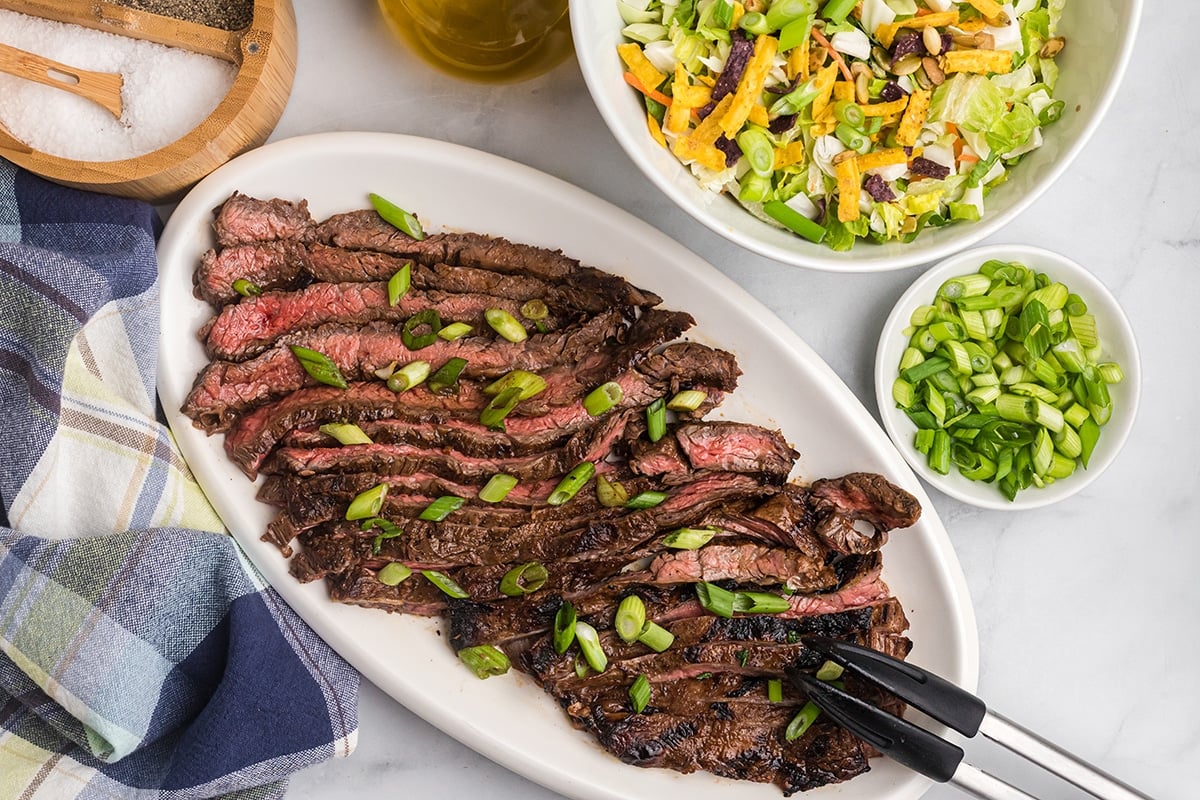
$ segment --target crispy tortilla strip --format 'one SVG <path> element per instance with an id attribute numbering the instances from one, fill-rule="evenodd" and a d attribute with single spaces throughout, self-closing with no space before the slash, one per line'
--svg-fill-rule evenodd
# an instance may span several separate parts
<path id="1" fill-rule="evenodd" d="M 656 68 L 645 56 L 640 46 L 635 43 L 625 43 L 617 46 L 619 55 L 633 75 L 648 89 L 655 89 L 668 77 Z"/>
<path id="2" fill-rule="evenodd" d="M 653 114 L 647 112 L 647 125 L 652 138 L 660 145 L 666 149 L 667 145 L 662 129 L 658 121 Z"/>
<path id="3" fill-rule="evenodd" d="M 832 63 L 820 69 L 815 76 L 813 87 L 817 93 L 812 104 L 812 115 L 814 120 L 819 119 L 824 111 L 830 106 L 832 89 L 838 70 L 837 64 Z"/>
<path id="4" fill-rule="evenodd" d="M 917 137 L 925 121 L 930 106 L 932 94 L 932 90 L 916 90 L 911 96 L 897 131 L 896 140 L 900 146 L 912 146 L 916 144 Z"/>
<path id="5" fill-rule="evenodd" d="M 847 81 L 836 81 L 833 86 L 832 93 L 832 98 L 836 101 L 853 101 L 855 98 L 855 88 L 854 84 Z"/>
<path id="6" fill-rule="evenodd" d="M 720 123 L 722 117 L 733 101 L 734 94 L 728 94 L 716 105 L 712 112 L 699 123 L 689 137 L 699 144 L 712 146 L 723 133 Z"/>
<path id="7" fill-rule="evenodd" d="M 889 102 L 870 104 L 862 106 L 864 115 L 868 117 L 888 117 L 903 112 L 909 101 L 909 96 L 904 96 L 897 100 Z"/>
<path id="8" fill-rule="evenodd" d="M 846 222 L 857 220 L 860 216 L 860 205 L 861 175 L 858 165 L 858 158 L 846 158 L 835 165 L 835 173 L 837 180 L 839 196 L 837 212 L 839 221 Z"/>
<path id="9" fill-rule="evenodd" d="M 752 107 L 748 117 L 748 121 L 761 127 L 767 128 L 770 124 L 770 120 L 767 108 L 765 106 L 757 104 Z"/>
<path id="10" fill-rule="evenodd" d="M 711 101 L 711 89 L 706 86 L 694 86 L 690 84 L 687 69 L 681 64 L 676 64 L 672 89 L 673 104 L 680 104 L 687 109 L 703 107 Z"/>
<path id="11" fill-rule="evenodd" d="M 807 80 L 810 74 L 809 65 L 809 46 L 810 38 L 806 37 L 801 44 L 791 50 L 788 54 L 788 60 L 784 70 L 790 80 L 794 80 L 798 77 L 802 80 Z"/>
<path id="12" fill-rule="evenodd" d="M 761 96 L 766 76 L 772 67 L 779 40 L 771 36 L 759 36 L 755 42 L 755 50 L 740 80 L 731 105 L 723 115 L 720 122 L 723 132 L 730 137 L 735 136 L 744 124 L 753 106 L 761 103 Z"/>
<path id="13" fill-rule="evenodd" d="M 774 152 L 774 169 L 779 169 L 797 163 L 802 163 L 806 157 L 806 152 L 804 146 L 804 142 L 798 140 L 790 143 L 781 148 L 777 148 Z"/>
<path id="14" fill-rule="evenodd" d="M 945 53 L 942 59 L 942 69 L 947 74 L 960 72 L 982 74 L 1001 73 L 1008 73 L 1012 71 L 1013 52 L 1005 50 L 956 50 Z"/>
<path id="15" fill-rule="evenodd" d="M 712 145 L 700 143 L 694 140 L 694 137 L 681 137 L 676 139 L 671 151 L 681 160 L 687 162 L 696 162 L 715 171 L 720 171 L 726 169 L 726 157 L 724 153 Z"/>
<path id="16" fill-rule="evenodd" d="M 957 9 L 953 9 L 945 12 L 938 12 L 881 25 L 876 29 L 876 37 L 884 47 L 890 48 L 897 33 L 902 29 L 910 28 L 919 30 L 928 27 L 940 27 L 957 24 L 959 17 Z"/>
<path id="17" fill-rule="evenodd" d="M 860 172 L 865 172 L 871 169 L 907 163 L 909 157 L 903 147 L 896 147 L 879 150 L 856 157 L 857 165 Z"/>
<path id="18" fill-rule="evenodd" d="M 681 134 L 685 133 L 689 127 L 690 117 L 690 110 L 682 104 L 673 102 L 671 105 L 667 106 L 664 122 L 665 128 L 672 133 Z"/>
<path id="19" fill-rule="evenodd" d="M 1003 12 L 1002 6 L 994 0 L 967 0 L 967 2 L 982 14 L 989 21 L 997 20 Z"/>
<path id="20" fill-rule="evenodd" d="M 987 21 L 980 17 L 975 17 L 961 21 L 954 26 L 960 31 L 967 33 L 975 33 L 983 30 L 987 25 Z"/>

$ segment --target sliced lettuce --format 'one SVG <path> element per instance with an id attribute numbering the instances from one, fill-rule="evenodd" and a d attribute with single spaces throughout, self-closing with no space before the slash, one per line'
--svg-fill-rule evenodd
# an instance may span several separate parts
<path id="1" fill-rule="evenodd" d="M 1006 156 L 1027 143 L 1038 125 L 1037 117 L 1027 103 L 1015 103 L 1011 110 L 1001 115 L 1000 119 L 986 132 L 986 140 L 991 149 Z"/>
<path id="2" fill-rule="evenodd" d="M 848 222 L 843 222 L 838 219 L 836 213 L 828 213 L 825 225 L 828 232 L 825 242 L 835 251 L 847 251 L 853 248 L 856 237 L 865 237 L 869 230 L 869 217 L 861 216 L 856 220 Z"/>
<path id="3" fill-rule="evenodd" d="M 979 132 L 991 130 L 1005 110 L 1005 100 L 1002 91 L 982 75 L 963 73 L 957 73 L 938 87 L 933 94 L 928 120 L 951 122 L 966 130 Z"/>

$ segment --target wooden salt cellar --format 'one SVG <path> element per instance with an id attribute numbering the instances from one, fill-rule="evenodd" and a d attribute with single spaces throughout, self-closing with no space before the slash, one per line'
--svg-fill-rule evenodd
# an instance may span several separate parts
<path id="1" fill-rule="evenodd" d="M 160 203 L 176 200 L 190 187 L 232 157 L 263 144 L 281 117 L 290 93 L 296 66 L 297 43 L 295 14 L 290 0 L 254 0 L 252 23 L 244 30 L 228 31 L 109 3 L 86 0 L 0 0 L 3 9 L 184 49 L 233 63 L 238 68 L 231 89 L 206 119 L 185 136 L 151 153 L 125 160 L 101 162 L 82 161 L 45 154 L 16 139 L 0 124 L 0 156 L 48 179 L 66 185 Z"/>

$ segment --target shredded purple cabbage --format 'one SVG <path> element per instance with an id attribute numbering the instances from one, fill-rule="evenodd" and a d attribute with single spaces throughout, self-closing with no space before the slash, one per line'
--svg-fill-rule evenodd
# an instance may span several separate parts
<path id="1" fill-rule="evenodd" d="M 893 65 L 904 56 L 915 54 L 920 55 L 928 54 L 924 44 L 923 35 L 919 32 L 909 30 L 899 35 L 894 39 L 891 55 Z"/>
<path id="2" fill-rule="evenodd" d="M 893 191 L 879 174 L 870 174 L 864 182 L 863 187 L 871 196 L 877 202 L 889 202 L 895 200 L 896 197 Z"/>
<path id="3" fill-rule="evenodd" d="M 886 102 L 892 102 L 900 99 L 906 95 L 902 87 L 895 81 L 888 81 L 880 91 L 880 99 Z"/>
<path id="4" fill-rule="evenodd" d="M 942 180 L 949 176 L 950 172 L 950 168 L 923 157 L 916 157 L 910 161 L 910 171 L 913 175 L 917 175 Z"/>
<path id="5" fill-rule="evenodd" d="M 735 140 L 731 139 L 724 135 L 722 135 L 715 141 L 714 145 L 717 149 L 724 153 L 726 157 L 726 167 L 733 167 L 741 157 L 743 152 Z"/>

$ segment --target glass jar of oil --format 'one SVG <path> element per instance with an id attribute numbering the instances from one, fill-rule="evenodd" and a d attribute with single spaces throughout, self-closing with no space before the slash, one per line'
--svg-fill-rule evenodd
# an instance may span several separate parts
<path id="1" fill-rule="evenodd" d="M 479 81 L 508 82 L 527 79 L 550 69 L 572 52 L 566 0 L 378 0 L 385 17 L 416 53 L 440 68 L 457 76 Z"/>

